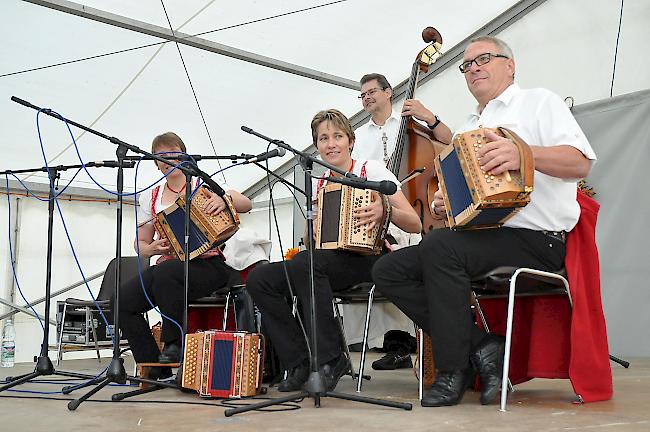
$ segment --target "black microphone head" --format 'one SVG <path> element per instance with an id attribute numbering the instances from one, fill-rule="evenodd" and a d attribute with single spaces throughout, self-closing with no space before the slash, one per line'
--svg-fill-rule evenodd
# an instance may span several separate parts
<path id="1" fill-rule="evenodd" d="M 385 180 L 384 180 L 380 182 L 380 192 L 385 195 L 392 195 L 396 193 L 397 191 L 397 185 L 391 181 Z"/>
<path id="2" fill-rule="evenodd" d="M 241 128 L 241 130 L 247 133 L 251 133 L 252 131 L 252 129 L 242 125 Z"/>

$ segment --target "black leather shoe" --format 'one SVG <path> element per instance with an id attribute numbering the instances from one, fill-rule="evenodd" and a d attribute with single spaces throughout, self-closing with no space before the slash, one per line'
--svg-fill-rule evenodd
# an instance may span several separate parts
<path id="1" fill-rule="evenodd" d="M 173 375 L 172 369 L 169 367 L 152 367 L 149 372 L 148 379 L 153 380 L 166 380 L 172 377 Z"/>
<path id="2" fill-rule="evenodd" d="M 333 391 L 336 387 L 340 379 L 349 369 L 349 363 L 347 358 L 342 352 L 338 358 L 327 363 L 321 366 L 321 370 L 323 375 L 327 391 Z"/>
<path id="3" fill-rule="evenodd" d="M 159 354 L 158 362 L 163 364 L 180 363 L 180 345 L 175 343 L 166 343 L 160 355 Z"/>
<path id="4" fill-rule="evenodd" d="M 465 392 L 469 378 L 469 369 L 465 370 L 443 371 L 437 371 L 436 377 L 432 386 L 423 396 L 420 404 L 424 407 L 429 407 L 450 406 L 458 404 L 461 400 Z"/>
<path id="5" fill-rule="evenodd" d="M 309 376 L 310 372 L 309 362 L 305 361 L 292 369 L 288 374 L 287 378 L 283 380 L 279 383 L 277 387 L 278 391 L 283 392 L 288 392 L 301 390 L 303 386 L 307 380 Z"/>
<path id="6" fill-rule="evenodd" d="M 504 354 L 505 350 L 505 338 L 489 333 L 485 337 L 470 355 L 471 362 L 474 368 L 479 374 L 481 386 L 481 393 L 480 400 L 481 404 L 486 405 L 491 403 L 500 390 L 502 378 Z"/>
<path id="7" fill-rule="evenodd" d="M 381 358 L 377 360 L 372 363 L 372 368 L 375 370 L 393 370 L 403 368 L 412 368 L 413 365 L 410 354 L 405 354 L 398 352 L 389 352 Z"/>

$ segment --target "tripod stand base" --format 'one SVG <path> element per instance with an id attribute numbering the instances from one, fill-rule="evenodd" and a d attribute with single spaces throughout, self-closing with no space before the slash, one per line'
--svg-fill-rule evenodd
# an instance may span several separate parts
<path id="1" fill-rule="evenodd" d="M 314 398 L 315 407 L 320 407 L 320 399 L 324 397 L 329 397 L 389 407 L 403 409 L 408 411 L 412 410 L 412 404 L 388 401 L 380 399 L 364 397 L 350 394 L 334 392 L 314 393 L 305 391 L 298 393 L 279 398 L 269 400 L 247 406 L 228 409 L 224 411 L 224 415 L 227 417 L 242 413 L 288 402 L 294 401 L 308 397 Z"/>
<path id="2" fill-rule="evenodd" d="M 55 370 L 51 361 L 48 356 L 39 356 L 37 360 L 34 372 L 14 377 L 8 377 L 7 380 L 9 382 L 0 388 L 0 392 L 4 391 L 19 385 L 39 376 L 54 375 L 85 379 L 90 379 L 94 377 L 91 375 L 60 371 Z"/>

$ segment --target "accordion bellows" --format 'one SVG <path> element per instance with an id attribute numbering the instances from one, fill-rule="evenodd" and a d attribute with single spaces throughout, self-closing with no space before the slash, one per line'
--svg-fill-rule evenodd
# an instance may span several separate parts
<path id="1" fill-rule="evenodd" d="M 262 383 L 264 342 L 263 337 L 257 333 L 235 332 L 226 332 L 212 330 L 185 335 L 185 341 L 182 380 L 182 387 L 195 390 L 202 396 L 207 397 L 236 398 L 256 395 Z"/>
<path id="2" fill-rule="evenodd" d="M 384 208 L 384 215 L 381 223 L 375 225 L 369 233 L 366 224 L 355 228 L 354 210 L 370 204 L 372 197 L 372 191 L 334 183 L 330 183 L 320 189 L 318 199 L 318 211 L 319 216 L 317 220 L 315 244 L 316 249 L 334 249 L 345 250 L 370 255 L 378 255 L 381 251 L 390 220 L 391 207 L 386 197 L 380 194 Z"/>
<path id="3" fill-rule="evenodd" d="M 239 229 L 239 217 L 230 198 L 226 194 L 222 197 L 226 203 L 226 209 L 215 215 L 207 214 L 204 210 L 205 204 L 211 196 L 207 188 L 201 186 L 191 200 L 190 211 L 190 235 L 189 242 L 190 260 L 223 243 Z M 185 196 L 181 195 L 173 204 L 157 214 L 153 221 L 156 230 L 162 238 L 168 239 L 176 257 L 182 261 L 184 260 L 184 246 Z"/>
<path id="4" fill-rule="evenodd" d="M 454 137 L 453 144 L 436 158 L 434 163 L 447 212 L 448 223 L 451 228 L 464 229 L 490 228 L 500 226 L 513 216 L 530 201 L 530 194 L 533 190 L 534 162 L 531 149 L 524 141 L 513 132 L 505 128 L 491 129 L 501 136 L 512 140 L 518 146 L 520 157 L 520 169 L 496 175 L 482 172 L 477 155 L 478 150 L 486 143 L 485 129 L 479 129 L 459 134 Z"/>

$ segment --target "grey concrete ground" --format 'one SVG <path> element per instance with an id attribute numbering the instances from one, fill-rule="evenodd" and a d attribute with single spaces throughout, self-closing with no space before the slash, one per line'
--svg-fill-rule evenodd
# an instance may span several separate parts
<path id="1" fill-rule="evenodd" d="M 602 431 L 650 431 L 650 358 L 629 359 L 633 365 L 626 370 L 613 363 L 615 396 L 611 401 L 579 405 L 573 404 L 574 395 L 569 380 L 548 380 L 538 379 L 516 386 L 516 392 L 509 397 L 509 412 L 501 413 L 496 405 L 480 406 L 477 392 L 468 391 L 460 405 L 446 408 L 421 408 L 417 398 L 417 383 L 411 370 L 387 371 L 371 371 L 372 380 L 365 383 L 362 395 L 413 403 L 413 411 L 406 411 L 329 398 L 322 399 L 321 408 L 315 408 L 312 399 L 293 404 L 301 409 L 282 412 L 254 412 L 227 418 L 223 415 L 225 409 L 219 400 L 203 400 L 194 394 L 186 394 L 173 390 L 163 390 L 121 402 L 95 402 L 110 400 L 110 395 L 125 390 L 117 387 L 105 388 L 75 411 L 67 410 L 67 398 L 80 396 L 84 392 L 76 390 L 71 396 L 45 395 L 48 400 L 30 399 L 37 395 L 7 391 L 0 394 L 1 431 L 257 431 L 268 432 L 292 430 L 311 431 L 361 430 L 368 431 L 557 431 L 585 430 Z M 101 368 L 96 360 L 66 360 L 60 365 L 60 370 L 94 372 L 104 367 L 109 360 L 102 360 Z M 62 388 L 60 384 L 28 383 L 15 388 L 20 391 L 31 390 L 56 392 Z M 0 378 L 30 372 L 34 364 L 20 364 L 11 369 L 0 369 Z M 354 384 L 350 377 L 343 377 L 336 391 L 354 393 Z M 280 395 L 272 388 L 267 396 Z M 371 353 L 368 364 L 378 356 Z M 133 370 L 127 358 L 127 372 Z"/>

